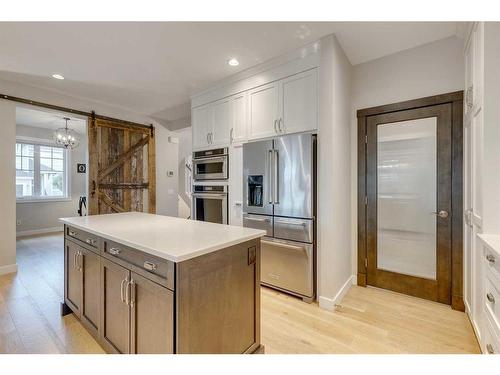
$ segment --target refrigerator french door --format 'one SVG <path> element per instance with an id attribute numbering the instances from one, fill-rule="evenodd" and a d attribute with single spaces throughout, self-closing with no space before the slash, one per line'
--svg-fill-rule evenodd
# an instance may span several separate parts
<path id="1" fill-rule="evenodd" d="M 243 148 L 244 182 L 244 211 L 243 220 L 244 226 L 265 230 L 267 234 L 261 242 L 261 280 L 262 284 L 282 290 L 301 297 L 307 301 L 312 301 L 314 297 L 315 238 L 314 217 L 315 166 L 316 136 L 311 134 L 300 134 L 280 137 L 270 140 L 244 144 Z"/>

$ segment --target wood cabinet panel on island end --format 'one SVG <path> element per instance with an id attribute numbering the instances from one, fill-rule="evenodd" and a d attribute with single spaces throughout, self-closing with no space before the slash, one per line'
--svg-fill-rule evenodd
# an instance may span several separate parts
<path id="1" fill-rule="evenodd" d="M 143 213 L 122 213 L 61 219 L 65 228 L 64 245 L 64 298 L 61 314 L 73 313 L 108 353 L 133 354 L 216 353 L 247 353 L 264 352 L 260 342 L 260 238 L 264 235 L 263 231 Z"/>

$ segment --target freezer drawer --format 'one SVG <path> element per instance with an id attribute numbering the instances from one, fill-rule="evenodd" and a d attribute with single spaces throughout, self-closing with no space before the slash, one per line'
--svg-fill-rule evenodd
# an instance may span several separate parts
<path id="1" fill-rule="evenodd" d="M 258 215 L 249 214 L 245 213 L 243 216 L 243 226 L 246 227 L 256 229 L 265 230 L 267 236 L 273 236 L 273 220 L 272 216 Z"/>
<path id="2" fill-rule="evenodd" d="M 278 217 L 274 216 L 274 237 L 288 240 L 312 243 L 313 241 L 313 219 L 304 219 L 288 218 Z"/>
<path id="3" fill-rule="evenodd" d="M 310 298 L 314 297 L 313 282 L 313 256 L 314 248 L 312 244 L 308 244 L 290 241 L 286 241 L 264 237 L 261 241 L 261 282 L 270 286 L 288 291 L 294 294 Z"/>

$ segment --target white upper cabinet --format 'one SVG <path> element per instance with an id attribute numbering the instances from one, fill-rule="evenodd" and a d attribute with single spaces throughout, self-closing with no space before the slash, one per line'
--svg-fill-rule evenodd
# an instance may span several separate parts
<path id="1" fill-rule="evenodd" d="M 317 129 L 318 107 L 317 78 L 317 71 L 314 69 L 287 78 L 280 81 L 280 101 L 279 106 L 280 112 L 280 116 L 278 124 L 278 130 L 282 133 L 293 133 L 313 130 Z"/>
<path id="2" fill-rule="evenodd" d="M 232 126 L 230 130 L 230 143 L 239 143 L 245 141 L 247 136 L 247 110 L 246 112 L 247 104 L 247 99 L 248 97 L 246 92 L 242 92 L 244 93 L 237 94 L 231 97 L 232 122 Z"/>
<path id="3" fill-rule="evenodd" d="M 231 102 L 229 98 L 227 98 L 218 101 L 212 104 L 213 112 L 213 125 L 210 132 L 209 139 L 210 145 L 217 146 L 223 146 L 228 144 L 230 140 L 229 138 L 232 119 L 231 116 Z"/>
<path id="4" fill-rule="evenodd" d="M 278 110 L 279 94 L 279 82 L 274 82 L 252 89 L 248 93 L 249 97 L 248 101 L 249 105 L 248 125 L 249 137 L 252 139 L 263 138 L 275 135 L 277 132 Z"/>
<path id="5" fill-rule="evenodd" d="M 209 104 L 192 109 L 191 121 L 192 123 L 192 130 L 193 148 L 198 149 L 207 147 L 209 144 L 210 133 L 212 128 L 213 120 L 213 113 L 211 105 Z"/>
<path id="6" fill-rule="evenodd" d="M 286 134 L 310 131 L 317 129 L 318 123 L 318 74 L 317 67 L 267 84 L 265 84 L 192 109 L 193 143 L 193 149 L 202 149 L 227 146 L 231 144 L 239 144 L 245 141 L 271 137 Z"/>

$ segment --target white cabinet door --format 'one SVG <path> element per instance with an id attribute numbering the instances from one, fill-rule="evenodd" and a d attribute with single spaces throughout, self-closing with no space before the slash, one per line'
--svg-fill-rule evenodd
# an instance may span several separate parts
<path id="1" fill-rule="evenodd" d="M 213 118 L 213 113 L 212 109 L 209 104 L 192 109 L 192 130 L 193 148 L 195 149 L 206 148 L 209 143 L 209 134 L 212 130 Z"/>
<path id="2" fill-rule="evenodd" d="M 248 96 L 249 109 L 248 130 L 250 139 L 255 139 L 267 137 L 277 134 L 276 127 L 278 116 L 278 82 L 273 82 L 250 90 Z"/>
<path id="3" fill-rule="evenodd" d="M 242 144 L 231 146 L 229 150 L 230 155 L 229 172 L 229 225 L 243 226 L 242 212 L 243 206 L 243 149 Z"/>
<path id="4" fill-rule="evenodd" d="M 212 104 L 213 118 L 213 128 L 209 132 L 209 140 L 210 146 L 218 146 L 225 145 L 229 144 L 230 139 L 229 138 L 230 134 L 231 122 L 231 102 L 229 98 L 227 98 L 218 101 Z"/>
<path id="5" fill-rule="evenodd" d="M 245 141 L 247 136 L 247 117 L 246 113 L 247 103 L 247 92 L 242 92 L 244 93 L 237 94 L 231 97 L 232 119 L 232 125 L 230 131 L 230 139 L 231 143 L 237 143 Z"/>
<path id="6" fill-rule="evenodd" d="M 317 129 L 318 111 L 317 70 L 314 69 L 286 78 L 280 81 L 279 100 L 280 117 L 278 125 L 278 129 L 280 133 L 294 133 L 308 131 Z"/>

